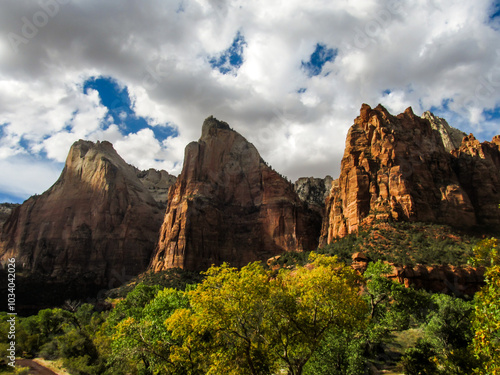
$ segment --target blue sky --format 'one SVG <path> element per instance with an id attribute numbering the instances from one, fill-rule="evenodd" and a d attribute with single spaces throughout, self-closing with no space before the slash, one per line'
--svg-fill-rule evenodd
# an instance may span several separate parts
<path id="1" fill-rule="evenodd" d="M 224 51 L 209 59 L 210 66 L 214 69 L 218 71 L 223 74 L 236 74 L 238 69 L 243 63 L 244 55 L 243 57 L 244 49 L 245 45 L 246 45 L 244 37 L 239 30 L 231 45 Z"/>
<path id="2" fill-rule="evenodd" d="M 136 115 L 132 107 L 132 103 L 128 92 L 127 87 L 120 87 L 116 80 L 111 77 L 104 77 L 92 77 L 85 81 L 83 85 L 83 91 L 86 93 L 90 88 L 98 92 L 101 104 L 106 107 L 108 115 L 112 117 L 112 123 L 117 125 L 123 135 L 128 135 L 139 131 L 146 128 L 152 130 L 157 140 L 162 141 L 168 138 L 177 136 L 177 130 L 165 124 L 164 126 L 150 126 L 146 117 Z M 109 124 L 108 122 L 103 122 L 102 127 L 105 131 Z"/>
<path id="3" fill-rule="evenodd" d="M 320 75 L 324 65 L 328 62 L 333 62 L 338 52 L 338 50 L 331 48 L 329 48 L 323 44 L 317 43 L 314 51 L 311 55 L 308 61 L 301 63 L 302 67 L 305 71 L 309 77 Z"/>
<path id="4" fill-rule="evenodd" d="M 125 160 L 141 169 L 154 168 L 177 174 L 181 172 L 185 145 L 199 138 L 203 120 L 211 115 L 227 122 L 256 146 L 263 158 L 281 173 L 293 180 L 303 176 L 338 176 L 347 131 L 364 102 L 374 106 L 380 103 L 395 115 L 411 106 L 418 115 L 430 109 L 454 126 L 483 140 L 489 140 L 500 130 L 500 2 L 487 0 L 412 0 L 396 2 L 390 0 L 336 1 L 323 0 L 275 2 L 264 1 L 150 0 L 139 2 L 76 0 L 60 3 L 47 18 L 48 22 L 29 35 L 24 24 L 40 12 L 46 12 L 39 2 L 24 0 L 5 0 L 0 3 L 0 113 L 0 200 L 19 202 L 34 194 L 41 194 L 57 180 L 71 144 L 79 139 L 108 140 Z"/>

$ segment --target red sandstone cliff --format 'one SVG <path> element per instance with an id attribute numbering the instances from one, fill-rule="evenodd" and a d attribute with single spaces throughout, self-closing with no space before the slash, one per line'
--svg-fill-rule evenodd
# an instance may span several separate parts
<path id="1" fill-rule="evenodd" d="M 123 278 L 133 276 L 145 270 L 156 242 L 163 215 L 163 211 L 137 176 L 137 171 L 120 157 L 109 142 L 78 141 L 72 147 L 67 158 L 65 167 L 58 181 L 42 195 L 32 197 L 15 209 L 4 225 L 0 241 L 0 260 L 15 256 L 18 267 L 54 280 L 64 281 L 84 276 L 96 285 L 107 286 L 113 277 Z"/>
<path id="2" fill-rule="evenodd" d="M 444 142 L 441 134 L 429 120 L 430 116 L 424 118 L 414 115 L 410 107 L 399 116 L 392 116 L 380 105 L 373 109 L 365 103 L 348 133 L 339 179 L 334 181 L 331 192 L 326 201 L 326 214 L 323 222 L 321 244 L 330 243 L 333 239 L 357 231 L 359 227 L 377 221 L 419 221 L 446 224 L 456 227 L 471 228 L 479 225 L 500 228 L 500 211 L 497 206 L 500 201 L 500 137 L 496 136 L 492 142 L 480 143 L 471 136 L 465 137 L 459 149 L 449 152 L 449 142 Z"/>
<path id="3" fill-rule="evenodd" d="M 151 263 L 151 268 L 155 271 L 176 267 L 192 270 L 203 270 L 214 264 L 228 262 L 234 266 L 243 266 L 252 261 L 267 259 L 284 251 L 297 250 L 312 250 L 317 247 L 320 227 L 320 216 L 306 208 L 306 204 L 299 199 L 292 185 L 264 162 L 255 147 L 225 123 L 210 117 L 204 121 L 201 137 L 198 142 L 192 142 L 186 147 L 183 169 L 175 184 L 170 189 L 167 209 L 161 230 L 159 242 Z"/>

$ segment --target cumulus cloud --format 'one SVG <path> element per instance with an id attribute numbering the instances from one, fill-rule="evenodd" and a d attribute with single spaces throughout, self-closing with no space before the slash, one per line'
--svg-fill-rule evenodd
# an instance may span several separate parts
<path id="1" fill-rule="evenodd" d="M 314 1 L 292 0 L 284 2 L 225 0 L 150 0 L 141 2 L 114 0 L 103 2 L 95 0 L 4 0 L 0 5 L 0 131 L 0 158 L 3 173 L 27 158 L 40 161 L 40 168 L 63 161 L 72 142 L 80 138 L 111 141 L 124 159 L 140 168 L 164 168 L 173 173 L 180 173 L 185 144 L 199 138 L 203 119 L 211 114 L 227 122 L 253 143 L 272 166 L 293 180 L 300 176 L 337 176 L 344 147 L 345 135 L 363 102 L 374 106 L 381 102 L 395 115 L 411 105 L 416 113 L 431 110 L 447 119 L 450 124 L 485 140 L 497 133 L 500 114 L 500 41 L 498 17 L 494 17 L 494 2 L 486 0 L 412 0 Z M 109 77 L 128 93 L 131 110 L 113 115 L 95 89 L 84 90 L 84 84 L 93 77 Z M 18 168 L 18 177 L 11 175 L 10 188 L 23 187 L 32 168 Z M 145 119 L 144 129 L 127 129 L 120 124 L 135 116 Z M 175 129 L 175 133 L 162 138 L 158 134 L 165 128 Z"/>

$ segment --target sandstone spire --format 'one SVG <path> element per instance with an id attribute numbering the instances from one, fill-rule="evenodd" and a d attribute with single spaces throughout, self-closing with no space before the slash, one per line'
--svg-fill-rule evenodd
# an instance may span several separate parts
<path id="1" fill-rule="evenodd" d="M 264 260 L 286 251 L 315 249 L 318 243 L 320 220 L 319 214 L 310 211 L 298 197 L 292 185 L 266 164 L 252 144 L 222 121 L 209 117 L 203 123 L 201 139 L 186 146 L 182 173 L 170 190 L 167 209 L 161 230 L 159 242 L 150 266 L 156 271 L 177 267 L 193 270 L 203 270 L 214 264 L 228 262 L 234 266 L 242 266 L 251 261 Z"/>

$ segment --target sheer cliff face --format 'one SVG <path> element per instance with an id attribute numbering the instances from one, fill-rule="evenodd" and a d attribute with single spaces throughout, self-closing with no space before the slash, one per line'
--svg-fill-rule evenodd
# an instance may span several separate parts
<path id="1" fill-rule="evenodd" d="M 169 191 L 167 210 L 161 230 L 159 242 L 150 266 L 156 271 L 177 267 L 193 270 L 203 270 L 214 264 L 228 262 L 234 266 L 242 266 L 252 261 L 263 260 L 286 251 L 295 250 L 311 250 L 317 247 L 320 227 L 320 215 L 307 209 L 294 191 L 293 186 L 265 163 L 254 146 L 225 123 L 211 117 L 204 121 L 201 139 L 186 146 L 183 171 Z"/>
<path id="2" fill-rule="evenodd" d="M 58 181 L 47 191 L 41 195 L 32 197 L 15 210 L 4 225 L 0 245 L 0 255 L 2 260 L 15 255 L 18 265 L 32 272 L 58 280 L 72 279 L 81 275 L 92 278 L 97 285 L 106 285 L 114 275 L 131 277 L 146 269 L 162 222 L 163 212 L 137 176 L 136 170 L 125 162 L 115 151 L 109 142 L 100 142 L 78 141 L 72 147 L 67 158 L 65 167 Z"/>
<path id="3" fill-rule="evenodd" d="M 326 202 L 326 213 L 322 229 L 321 244 L 330 243 L 335 237 L 341 237 L 358 230 L 360 226 L 369 224 L 376 220 L 389 221 L 420 221 L 447 224 L 452 226 L 469 228 L 479 225 L 500 226 L 500 211 L 497 206 L 500 201 L 499 167 L 500 141 L 497 136 L 493 142 L 480 143 L 471 136 L 465 137 L 459 149 L 451 152 L 447 151 L 456 140 L 456 132 L 445 127 L 436 129 L 436 119 L 429 115 L 422 118 L 414 115 L 410 108 L 398 116 L 392 116 L 381 105 L 373 109 L 365 104 L 348 133 L 339 179 L 334 181 L 331 192 Z"/>

